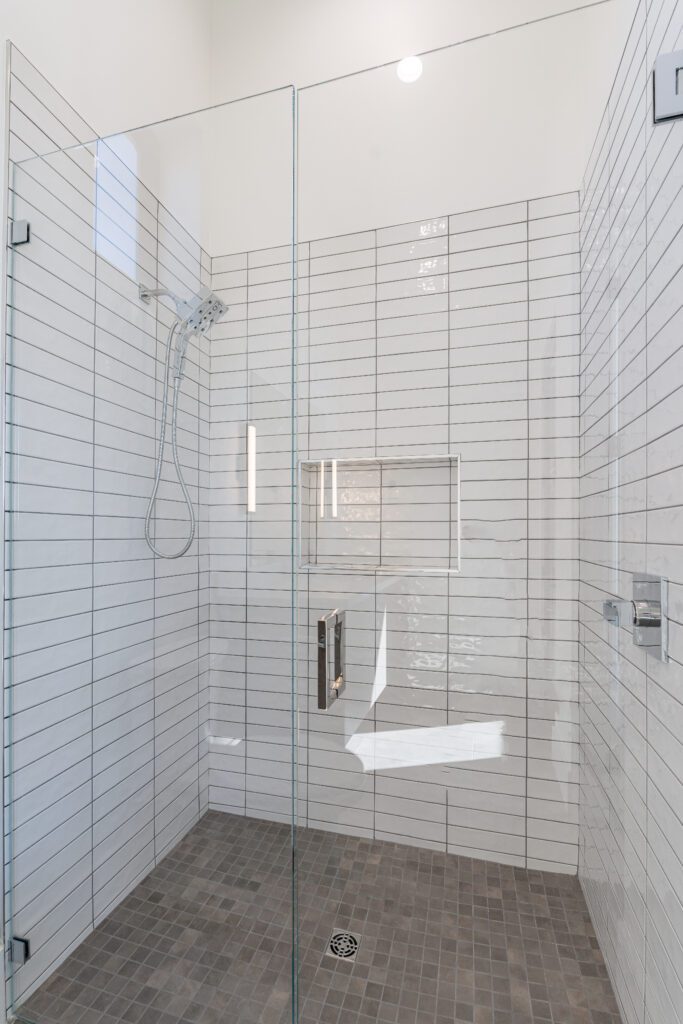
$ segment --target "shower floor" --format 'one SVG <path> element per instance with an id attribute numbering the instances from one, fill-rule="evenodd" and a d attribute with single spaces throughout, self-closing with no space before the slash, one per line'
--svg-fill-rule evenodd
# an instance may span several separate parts
<path id="1" fill-rule="evenodd" d="M 578 881 L 568 876 L 518 869 L 394 844 L 305 829 L 299 831 L 300 998 L 302 1023 L 314 1024 L 619 1024 L 620 1018 Z M 283 1024 L 291 1019 L 291 856 L 288 826 L 211 811 L 25 1003 L 20 1016 L 44 1024 Z M 361 935 L 361 945 L 354 963 L 324 955 L 332 933 L 339 927 Z"/>

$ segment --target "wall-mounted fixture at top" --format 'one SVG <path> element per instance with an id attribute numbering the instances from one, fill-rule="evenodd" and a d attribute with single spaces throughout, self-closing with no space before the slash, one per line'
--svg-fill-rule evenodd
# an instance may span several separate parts
<path id="1" fill-rule="evenodd" d="M 653 97 L 654 121 L 657 123 L 683 117 L 683 49 L 675 52 L 666 54 L 660 54 L 655 61 L 653 77 Z"/>

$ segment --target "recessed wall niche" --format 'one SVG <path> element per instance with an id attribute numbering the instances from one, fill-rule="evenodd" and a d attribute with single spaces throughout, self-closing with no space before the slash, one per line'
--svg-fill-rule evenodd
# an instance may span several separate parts
<path id="1" fill-rule="evenodd" d="M 366 571 L 459 573 L 460 569 L 460 460 L 458 454 L 441 456 L 390 457 L 301 461 L 299 469 L 300 544 L 300 568 Z"/>

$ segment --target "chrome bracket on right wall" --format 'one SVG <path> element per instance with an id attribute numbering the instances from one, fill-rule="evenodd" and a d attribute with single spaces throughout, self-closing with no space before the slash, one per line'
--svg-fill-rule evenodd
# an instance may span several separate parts
<path id="1" fill-rule="evenodd" d="M 673 53 L 661 54 L 655 60 L 653 76 L 653 106 L 655 123 L 663 122 L 678 118 L 683 117 L 683 49 Z"/>
<path id="2" fill-rule="evenodd" d="M 614 598 L 604 601 L 602 607 L 602 617 L 613 626 L 620 627 L 628 622 L 632 627 L 632 641 L 634 645 L 645 648 L 646 652 L 664 662 L 668 661 L 668 629 L 667 580 L 661 577 L 643 573 L 633 574 L 631 601 Z"/>
<path id="3" fill-rule="evenodd" d="M 647 652 L 662 661 L 668 661 L 668 626 L 667 581 L 661 577 L 642 573 L 633 575 L 633 644 L 646 648 Z"/>

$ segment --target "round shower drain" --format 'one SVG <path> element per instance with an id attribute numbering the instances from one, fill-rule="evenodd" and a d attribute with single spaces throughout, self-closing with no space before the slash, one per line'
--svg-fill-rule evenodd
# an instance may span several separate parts
<path id="1" fill-rule="evenodd" d="M 329 943 L 328 952 L 334 956 L 343 959 L 354 959 L 359 947 L 359 938 L 351 933 L 344 931 L 333 933 Z"/>

